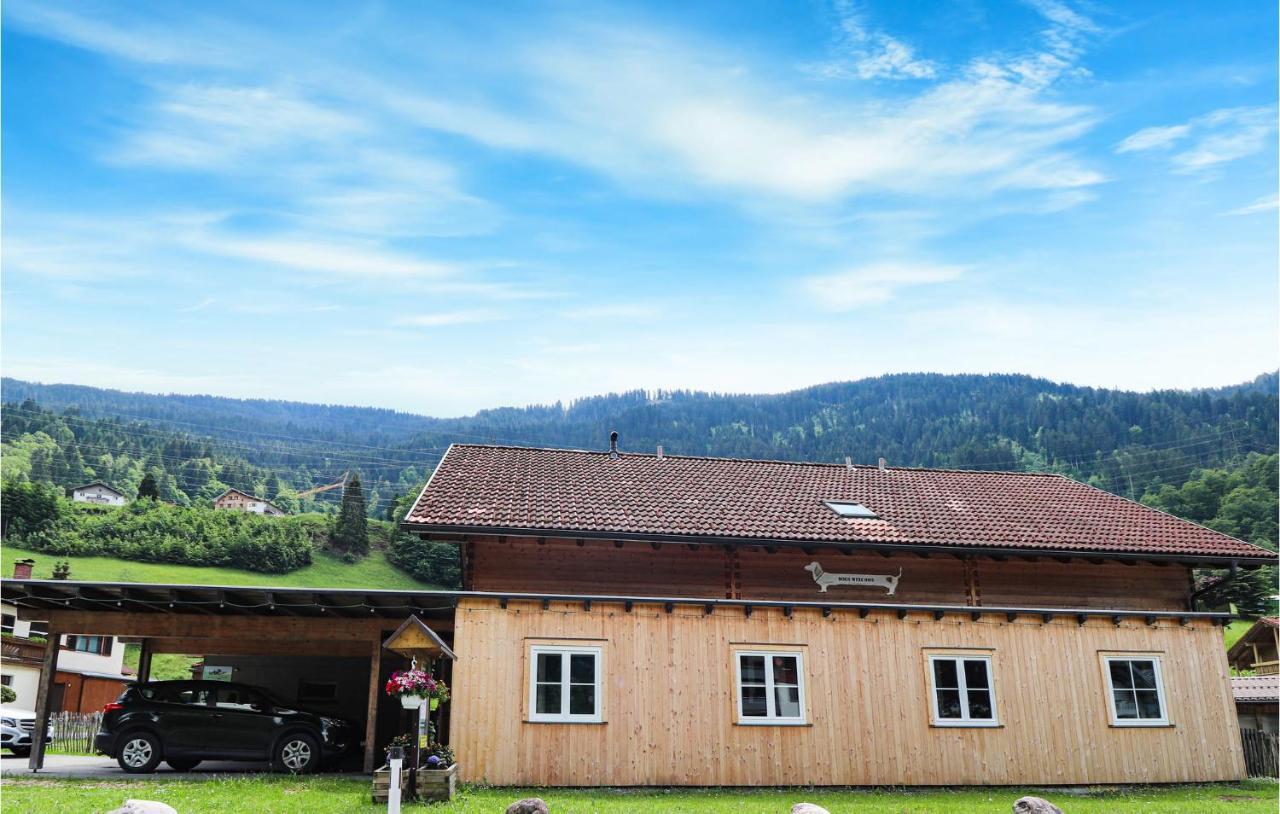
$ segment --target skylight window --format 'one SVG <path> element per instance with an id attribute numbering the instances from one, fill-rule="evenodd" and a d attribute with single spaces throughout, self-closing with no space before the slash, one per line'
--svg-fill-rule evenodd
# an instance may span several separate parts
<path id="1" fill-rule="evenodd" d="M 824 501 L 825 505 L 842 517 L 850 518 L 877 519 L 878 515 L 872 510 L 863 504 L 850 502 L 834 501 Z"/>

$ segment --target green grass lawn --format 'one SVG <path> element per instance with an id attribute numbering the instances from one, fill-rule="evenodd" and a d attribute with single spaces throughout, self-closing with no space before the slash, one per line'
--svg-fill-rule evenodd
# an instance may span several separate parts
<path id="1" fill-rule="evenodd" d="M 405 808 L 435 814 L 493 814 L 522 796 L 541 796 L 554 814 L 621 814 L 625 812 L 668 812 L 686 814 L 786 814 L 794 802 L 807 801 L 819 804 L 835 814 L 927 814 L 1009 813 L 1015 799 L 1029 792 L 1052 800 L 1068 814 L 1199 814 L 1276 812 L 1277 785 L 1274 781 L 1256 780 L 1235 784 L 1135 788 L 1087 793 L 1018 789 L 911 790 L 733 789 L 677 790 L 649 789 L 533 790 L 490 788 L 463 788 L 453 803 Z M 297 778 L 278 776 L 211 777 L 207 779 L 176 781 L 154 780 L 31 780 L 7 777 L 2 785 L 6 808 L 31 814 L 106 812 L 120 805 L 126 797 L 158 800 L 174 806 L 181 814 L 370 814 L 387 810 L 369 802 L 369 780 L 338 777 Z"/>
<path id="2" fill-rule="evenodd" d="M 57 560 L 64 559 L 71 565 L 71 579 L 111 582 L 170 583 L 187 584 L 296 587 L 427 589 L 434 587 L 420 582 L 390 564 L 381 550 L 374 548 L 367 557 L 353 564 L 344 563 L 340 558 L 325 552 L 314 553 L 312 565 L 284 574 L 270 574 L 238 569 L 137 562 L 109 557 L 58 556 L 44 552 L 28 551 L 6 543 L 0 553 L 0 573 L 12 574 L 14 560 L 30 557 L 37 561 L 33 576 L 37 578 L 51 578 L 51 569 Z"/>
<path id="3" fill-rule="evenodd" d="M 1223 629 L 1224 633 L 1224 643 L 1226 648 L 1230 649 L 1249 629 L 1254 624 L 1254 620 L 1237 620 L 1232 622 Z"/>

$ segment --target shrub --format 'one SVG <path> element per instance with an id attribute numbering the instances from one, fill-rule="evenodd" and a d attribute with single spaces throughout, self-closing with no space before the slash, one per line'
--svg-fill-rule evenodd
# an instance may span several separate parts
<path id="1" fill-rule="evenodd" d="M 7 704 L 13 703 L 17 697 L 16 692 L 11 687 L 5 686 L 0 686 L 0 703 Z"/>
<path id="2" fill-rule="evenodd" d="M 396 532 L 391 537 L 388 553 L 390 562 L 420 580 L 446 588 L 458 588 L 461 574 L 457 546 L 449 543 L 429 542 L 409 533 Z"/>

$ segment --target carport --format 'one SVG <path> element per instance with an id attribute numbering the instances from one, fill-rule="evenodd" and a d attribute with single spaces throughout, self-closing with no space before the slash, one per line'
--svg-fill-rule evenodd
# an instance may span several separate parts
<path id="1" fill-rule="evenodd" d="M 19 608 L 22 618 L 47 622 L 48 631 L 37 698 L 35 738 L 28 767 L 34 772 L 43 767 L 46 723 L 49 717 L 52 683 L 60 638 L 65 634 L 117 636 L 141 641 L 138 681 L 148 681 L 153 656 L 165 652 L 224 659 L 245 666 L 247 683 L 256 683 L 252 677 L 294 662 L 303 672 L 324 664 L 343 681 L 360 680 L 365 725 L 363 771 L 374 771 L 380 747 L 403 723 L 402 707 L 393 701 L 383 704 L 382 686 L 391 671 L 407 666 L 402 657 L 383 648 L 383 641 L 414 615 L 447 644 L 452 644 L 455 597 L 453 593 L 351 589 L 314 589 L 14 579 L 0 580 L 0 596 Z M 440 713 L 441 739 L 447 741 L 447 703 Z"/>

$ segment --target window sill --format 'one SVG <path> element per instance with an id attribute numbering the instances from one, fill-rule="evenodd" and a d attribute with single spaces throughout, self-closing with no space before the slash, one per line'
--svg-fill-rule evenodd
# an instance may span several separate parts
<path id="1" fill-rule="evenodd" d="M 814 727 L 813 723 L 802 721 L 793 722 L 783 721 L 772 721 L 768 720 L 756 722 L 757 721 L 743 721 L 739 720 L 734 723 L 735 726 L 751 727 Z"/>
<path id="2" fill-rule="evenodd" d="M 1120 723 L 1113 722 L 1109 724 L 1109 728 L 1118 729 L 1128 729 L 1175 728 L 1177 725 L 1167 722 Z"/>
<path id="3" fill-rule="evenodd" d="M 521 722 L 525 724 L 546 725 L 605 725 L 608 721 L 600 720 L 556 720 L 534 719 L 525 719 Z"/>
<path id="4" fill-rule="evenodd" d="M 934 721 L 929 724 L 930 728 L 941 729 L 1000 729 L 1005 728 L 1003 724 L 997 723 L 968 722 L 946 723 Z"/>

